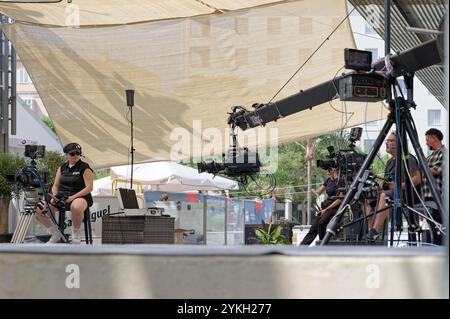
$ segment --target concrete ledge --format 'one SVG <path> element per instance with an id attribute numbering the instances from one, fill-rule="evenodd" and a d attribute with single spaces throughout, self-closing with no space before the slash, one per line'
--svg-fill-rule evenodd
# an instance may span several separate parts
<path id="1" fill-rule="evenodd" d="M 402 249 L 339 247 L 322 247 L 315 249 L 303 249 L 295 247 L 272 248 L 268 247 L 200 247 L 167 245 L 157 246 L 146 245 L 126 246 L 82 246 L 0 245 L 0 298 L 238 298 L 444 298 L 444 266 L 445 260 L 444 249 L 436 248 L 431 249 L 411 248 Z M 67 288 L 66 281 L 73 279 L 74 272 L 70 265 L 74 265 L 79 271 L 80 288 Z"/>

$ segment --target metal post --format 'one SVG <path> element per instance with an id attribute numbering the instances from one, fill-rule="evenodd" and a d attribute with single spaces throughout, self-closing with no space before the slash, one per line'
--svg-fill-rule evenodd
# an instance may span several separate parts
<path id="1" fill-rule="evenodd" d="M 11 113 L 11 135 L 16 135 L 17 123 L 17 98 L 16 100 L 17 92 L 17 82 L 16 75 L 17 67 L 16 52 L 13 46 L 11 44 L 11 93 L 10 97 Z"/>
<path id="2" fill-rule="evenodd" d="M 1 134 L 0 143 L 0 151 L 5 153 L 9 152 L 9 109 L 8 105 L 9 87 L 9 44 L 6 35 L 0 30 L 0 40 L 1 44 L 0 53 L 0 95 L 0 112 L 1 116 L 0 127 Z M 0 15 L 0 23 L 3 23 L 4 17 L 3 15 Z"/>
<path id="3" fill-rule="evenodd" d="M 307 225 L 311 225 L 311 193 L 312 189 L 311 187 L 312 167 L 312 162 L 314 155 L 313 148 L 313 144 L 311 139 L 307 139 L 307 152 L 306 156 L 307 164 L 307 219 L 306 223 Z"/>
<path id="4" fill-rule="evenodd" d="M 203 197 L 203 229 L 204 245 L 208 244 L 207 243 L 207 195 L 204 194 Z"/>
<path id="5" fill-rule="evenodd" d="M 388 60 L 390 54 L 391 48 L 391 23 L 390 19 L 391 15 L 391 0 L 385 0 L 384 4 L 385 14 L 385 56 Z M 388 68 L 389 64 L 387 63 L 390 61 L 385 60 L 385 62 L 386 68 L 388 72 L 386 72 L 386 77 L 388 85 L 386 101 L 389 105 L 389 103 L 392 99 L 391 80 L 391 76 L 390 71 Z"/>
<path id="6" fill-rule="evenodd" d="M 449 35 L 449 14 L 448 10 L 446 10 L 444 26 L 444 30 L 448 31 L 444 33 L 444 59 L 445 79 L 445 83 L 444 88 L 447 87 L 448 88 L 450 84 L 449 81 Z M 444 165 L 443 176 L 446 176 L 443 179 L 443 206 L 445 207 L 444 211 L 449 212 L 449 169 L 448 165 L 449 153 L 448 144 L 445 149 L 444 158 L 448 159 L 447 160 L 447 165 Z M 449 235 L 445 236 L 446 254 L 446 265 L 442 268 L 444 272 L 444 280 L 445 284 L 444 293 L 444 298 L 449 298 Z M 449 90 L 444 89 L 445 99 L 445 105 L 448 112 L 449 106 Z M 443 224 L 448 231 L 449 224 L 448 212 L 447 214 L 447 218 L 443 220 Z M 447 124 L 446 131 L 443 133 L 449 136 L 449 128 Z M 445 4 L 448 9 L 449 4 L 449 0 L 446 0 Z"/>
<path id="7" fill-rule="evenodd" d="M 224 240 L 225 245 L 227 245 L 227 236 L 228 236 L 227 232 L 228 214 L 228 201 L 226 196 L 224 200 L 225 200 L 224 208 L 225 212 L 224 217 L 224 229 L 225 233 Z"/>

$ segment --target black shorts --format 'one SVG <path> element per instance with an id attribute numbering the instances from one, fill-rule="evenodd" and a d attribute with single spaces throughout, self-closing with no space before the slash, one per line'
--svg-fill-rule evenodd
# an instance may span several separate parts
<path id="1" fill-rule="evenodd" d="M 78 198 L 84 198 L 82 199 L 86 200 L 88 207 L 91 207 L 93 204 L 93 199 L 91 194 L 87 194 L 89 195 L 86 195 Z M 60 193 L 57 193 L 56 197 L 66 197 L 66 198 L 72 195 L 74 194 L 67 195 L 69 194 Z"/>

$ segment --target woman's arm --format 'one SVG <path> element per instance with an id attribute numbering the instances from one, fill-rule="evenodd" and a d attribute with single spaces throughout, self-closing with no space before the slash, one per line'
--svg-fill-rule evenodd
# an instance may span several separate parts
<path id="1" fill-rule="evenodd" d="M 91 169 L 89 168 L 88 168 L 84 170 L 83 177 L 85 185 L 85 188 L 73 195 L 68 197 L 66 201 L 68 203 L 72 202 L 74 199 L 87 195 L 92 192 L 93 188 L 93 174 Z"/>
<path id="2" fill-rule="evenodd" d="M 327 211 L 337 207 L 341 204 L 342 200 L 340 199 L 336 199 L 335 201 L 331 203 L 328 207 L 325 208 L 326 211 L 327 209 Z"/>
<path id="3" fill-rule="evenodd" d="M 322 185 L 316 190 L 313 189 L 312 191 L 316 196 L 320 196 L 324 191 L 325 190 L 325 186 L 323 185 Z"/>
<path id="4" fill-rule="evenodd" d="M 59 189 L 60 182 L 61 176 L 61 172 L 59 167 L 56 173 L 54 182 L 52 188 L 52 195 L 55 197 Z"/>
<path id="5" fill-rule="evenodd" d="M 330 210 L 339 207 L 342 201 L 343 200 L 339 198 L 334 201 L 328 206 L 325 208 L 321 210 L 320 215 L 322 215 L 329 211 Z M 342 196 L 345 194 L 341 192 L 341 193 L 338 194 L 338 196 Z"/>

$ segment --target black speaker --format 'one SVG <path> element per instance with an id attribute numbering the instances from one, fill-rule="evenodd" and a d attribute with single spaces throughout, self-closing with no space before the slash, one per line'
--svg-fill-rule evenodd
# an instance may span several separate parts
<path id="1" fill-rule="evenodd" d="M 134 93 L 135 91 L 130 89 L 128 90 L 126 90 L 126 96 L 127 102 L 127 106 L 131 107 L 134 106 Z"/>

